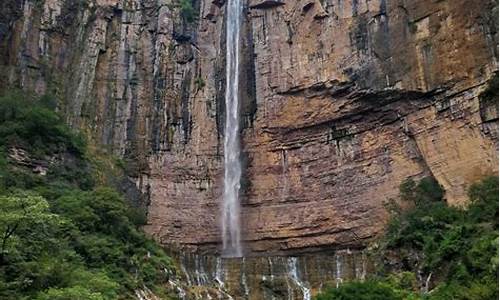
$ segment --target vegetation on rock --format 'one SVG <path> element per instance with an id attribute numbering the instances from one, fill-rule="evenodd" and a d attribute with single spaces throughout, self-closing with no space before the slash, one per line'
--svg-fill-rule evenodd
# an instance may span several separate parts
<path id="1" fill-rule="evenodd" d="M 328 289 L 317 297 L 318 300 L 339 299 L 417 299 L 440 300 L 450 299 L 471 300 L 483 300 L 498 299 L 498 177 L 488 177 L 470 187 L 469 193 L 470 204 L 466 209 L 446 205 L 443 191 L 433 178 L 424 178 L 418 184 L 411 179 L 403 182 L 400 187 L 400 199 L 409 202 L 410 208 L 403 209 L 390 200 L 388 207 L 392 215 L 387 232 L 380 242 L 377 255 L 381 260 L 379 273 L 368 281 L 347 283 L 336 289 Z"/>
<path id="2" fill-rule="evenodd" d="M 102 169 L 101 159 L 90 152 L 83 138 L 68 128 L 54 111 L 49 98 L 45 97 L 36 101 L 18 93 L 11 93 L 0 97 L 0 299 L 133 299 L 135 290 L 146 286 L 166 299 L 170 296 L 164 287 L 173 269 L 172 263 L 160 247 L 146 237 L 138 228 L 144 220 L 140 211 L 128 205 L 120 193 L 105 184 L 99 176 L 108 171 Z"/>
<path id="3" fill-rule="evenodd" d="M 180 0 L 180 9 L 181 15 L 184 19 L 185 20 L 190 23 L 194 22 L 195 18 L 195 11 L 191 0 Z"/>
<path id="4" fill-rule="evenodd" d="M 479 99 L 484 102 L 491 103 L 497 106 L 498 106 L 499 93 L 499 75 L 497 71 L 493 76 L 488 82 L 487 88 L 479 95 Z"/>

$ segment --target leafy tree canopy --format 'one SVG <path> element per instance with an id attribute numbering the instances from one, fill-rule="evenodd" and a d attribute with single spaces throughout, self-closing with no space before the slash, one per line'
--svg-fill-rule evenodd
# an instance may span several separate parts
<path id="1" fill-rule="evenodd" d="M 106 174 L 100 165 L 94 163 L 97 159 L 86 146 L 84 139 L 68 128 L 54 110 L 54 102 L 47 96 L 35 101 L 19 93 L 11 93 L 0 97 L 0 236 L 0 299 L 62 299 L 67 300 L 82 299 L 135 299 L 134 290 L 146 286 L 168 300 L 168 293 L 164 286 L 173 267 L 171 260 L 160 247 L 146 237 L 139 229 L 144 219 L 140 210 L 130 206 L 116 190 L 102 183 L 96 178 L 97 174 Z M 22 162 L 9 156 L 13 149 L 21 149 L 25 154 Z M 33 164 L 45 164 L 48 171 L 44 174 L 35 172 Z"/>
<path id="2" fill-rule="evenodd" d="M 381 258 L 379 274 L 366 282 L 353 282 L 342 285 L 337 289 L 328 289 L 317 297 L 317 300 L 352 299 L 397 299 L 446 300 L 450 299 L 463 300 L 489 300 L 498 299 L 498 253 L 499 249 L 498 226 L 498 177 L 491 176 L 473 185 L 469 189 L 470 204 L 466 209 L 448 206 L 443 198 L 444 194 L 438 183 L 433 178 L 425 178 L 417 183 L 411 179 L 403 181 L 400 187 L 400 199 L 414 204 L 408 209 L 399 208 L 394 200 L 390 202 L 391 217 L 386 234 L 380 241 L 381 247 L 376 255 Z M 400 265 L 396 268 L 390 266 L 383 258 L 397 255 Z M 418 273 L 424 281 L 418 282 L 415 278 Z M 426 291 L 425 284 L 429 284 L 430 291 Z"/>

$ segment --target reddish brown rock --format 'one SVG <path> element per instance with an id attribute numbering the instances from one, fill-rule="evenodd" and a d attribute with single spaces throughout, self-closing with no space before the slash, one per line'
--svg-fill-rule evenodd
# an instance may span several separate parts
<path id="1" fill-rule="evenodd" d="M 285 5 L 285 3 L 284 1 L 276 0 L 250 0 L 250 8 L 259 9 L 267 9 L 283 5 Z"/>
<path id="2" fill-rule="evenodd" d="M 479 97 L 498 68 L 498 33 L 495 1 L 448 0 L 444 1 L 414 0 L 332 1 L 304 0 L 246 10 L 243 24 L 241 98 L 245 171 L 242 194 L 242 216 L 246 250 L 256 253 L 292 253 L 339 247 L 359 247 L 382 230 L 387 216 L 382 203 L 391 197 L 396 197 L 399 183 L 406 178 L 433 174 L 445 188 L 449 204 L 465 204 L 467 187 L 481 176 L 498 173 L 498 108 Z M 209 252 L 217 249 L 220 239 L 218 219 L 222 179 L 225 71 L 224 1 L 195 1 L 200 18 L 193 24 L 182 19 L 173 1 L 105 0 L 81 2 L 65 0 L 26 1 L 9 0 L 0 3 L 0 90 L 12 85 L 42 93 L 49 92 L 61 99 L 59 107 L 73 126 L 83 128 L 97 145 L 102 145 L 128 162 L 130 177 L 148 198 L 149 216 L 145 230 L 166 245 L 196 248 Z"/>

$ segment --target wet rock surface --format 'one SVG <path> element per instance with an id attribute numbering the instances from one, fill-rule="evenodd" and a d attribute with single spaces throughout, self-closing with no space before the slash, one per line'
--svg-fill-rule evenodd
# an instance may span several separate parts
<path id="1" fill-rule="evenodd" d="M 363 280 L 368 274 L 373 272 L 373 266 L 368 255 L 358 251 L 344 250 L 329 254 L 325 253 L 305 256 L 285 257 L 270 256 L 266 257 L 225 258 L 213 256 L 203 256 L 192 254 L 175 255 L 180 272 L 177 277 L 186 283 L 178 293 L 181 299 L 244 299 L 253 300 L 270 299 L 309 300 L 327 286 L 338 286 L 345 281 L 354 279 Z"/>

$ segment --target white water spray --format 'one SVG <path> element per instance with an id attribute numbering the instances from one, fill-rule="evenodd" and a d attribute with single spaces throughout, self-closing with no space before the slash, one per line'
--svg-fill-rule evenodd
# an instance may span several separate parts
<path id="1" fill-rule="evenodd" d="M 290 277 L 294 282 L 300 289 L 302 291 L 303 297 L 304 300 L 311 300 L 311 290 L 307 282 L 303 282 L 300 277 L 299 275 L 298 268 L 298 261 L 297 257 L 289 257 L 288 260 L 288 272 Z"/>
<path id="2" fill-rule="evenodd" d="M 238 84 L 239 72 L 239 47 L 241 12 L 242 11 L 241 0 L 228 0 L 227 4 L 226 35 L 226 92 L 225 96 L 226 114 L 224 148 L 224 187 L 222 221 L 223 253 L 226 256 L 238 257 L 242 256 L 239 208 L 239 196 L 241 173 L 239 128 L 239 88 Z"/>

